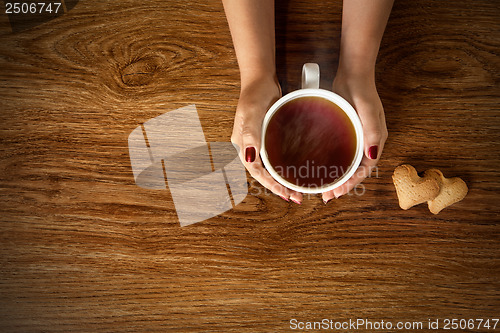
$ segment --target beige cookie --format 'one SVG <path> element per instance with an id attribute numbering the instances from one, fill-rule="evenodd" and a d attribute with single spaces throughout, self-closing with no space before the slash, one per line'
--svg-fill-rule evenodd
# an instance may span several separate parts
<path id="1" fill-rule="evenodd" d="M 417 172 L 413 166 L 404 164 L 396 168 L 392 177 L 395 185 L 400 207 L 405 210 L 410 208 L 415 205 L 434 199 L 438 194 L 440 190 L 439 182 L 434 178 L 429 177 L 425 178 L 418 176 Z"/>
<path id="2" fill-rule="evenodd" d="M 457 177 L 453 178 L 445 178 L 440 170 L 436 169 L 430 169 L 425 171 L 424 176 L 426 178 L 435 179 L 440 185 L 440 191 L 437 196 L 433 199 L 428 201 L 428 205 L 429 209 L 433 214 L 437 214 L 443 209 L 461 200 L 465 197 L 468 192 L 468 188 L 466 184 L 462 179 Z"/>

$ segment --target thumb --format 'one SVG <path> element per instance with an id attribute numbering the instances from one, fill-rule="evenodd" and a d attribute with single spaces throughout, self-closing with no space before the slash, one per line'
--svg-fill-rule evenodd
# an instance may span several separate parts
<path id="1" fill-rule="evenodd" d="M 375 160 L 379 158 L 382 148 L 381 148 L 384 135 L 385 125 L 380 117 L 378 112 L 369 112 L 365 113 L 359 113 L 363 129 L 364 141 L 364 151 L 365 155 L 368 159 Z"/>
<path id="2" fill-rule="evenodd" d="M 253 163 L 259 160 L 260 158 L 259 154 L 260 150 L 260 131 L 254 128 L 253 130 L 247 130 L 242 133 L 243 157 L 246 163 Z"/>

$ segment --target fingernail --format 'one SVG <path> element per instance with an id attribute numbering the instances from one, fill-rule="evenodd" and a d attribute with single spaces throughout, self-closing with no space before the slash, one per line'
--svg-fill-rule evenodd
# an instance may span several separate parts
<path id="1" fill-rule="evenodd" d="M 301 202 L 298 201 L 292 198 L 289 199 L 291 200 L 295 203 L 301 205 Z"/>
<path id="2" fill-rule="evenodd" d="M 324 204 L 326 205 L 331 199 L 325 200 L 323 199 Z"/>
<path id="3" fill-rule="evenodd" d="M 247 147 L 245 151 L 245 160 L 250 163 L 254 162 L 256 155 L 256 151 L 254 147 Z"/>
<path id="4" fill-rule="evenodd" d="M 378 153 L 378 146 L 374 145 L 369 148 L 368 154 L 370 159 L 377 159 Z"/>
<path id="5" fill-rule="evenodd" d="M 289 199 L 285 197 L 280 195 L 281 198 L 286 201 L 289 202 Z"/>

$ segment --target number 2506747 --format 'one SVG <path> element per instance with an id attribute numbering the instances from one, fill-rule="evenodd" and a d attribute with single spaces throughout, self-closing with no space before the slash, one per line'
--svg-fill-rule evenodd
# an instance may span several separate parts
<path id="1" fill-rule="evenodd" d="M 61 3 L 56 3 L 34 2 L 5 2 L 5 14 L 32 14 L 53 13 L 57 13 L 61 10 Z"/>

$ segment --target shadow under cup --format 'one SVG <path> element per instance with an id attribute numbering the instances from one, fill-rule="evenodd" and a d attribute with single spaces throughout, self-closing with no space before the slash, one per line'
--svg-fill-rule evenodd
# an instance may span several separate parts
<path id="1" fill-rule="evenodd" d="M 266 116 L 263 129 L 263 148 L 261 154 L 265 167 L 278 182 L 291 189 L 305 193 L 320 193 L 338 187 L 350 178 L 359 164 L 363 155 L 361 125 L 356 113 L 352 107 L 338 95 L 328 91 L 319 92 L 315 89 L 314 94 L 309 94 L 303 89 L 296 92 L 296 96 L 291 96 L 279 105 L 274 104 Z M 342 104 L 343 108 L 332 101 L 332 94 Z M 317 96 L 325 93 L 327 96 Z"/>

